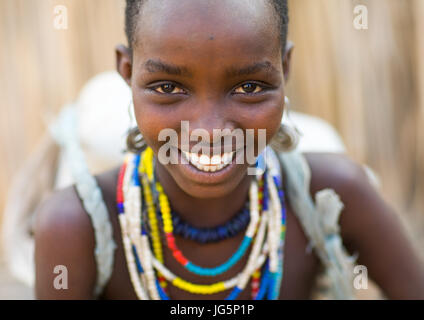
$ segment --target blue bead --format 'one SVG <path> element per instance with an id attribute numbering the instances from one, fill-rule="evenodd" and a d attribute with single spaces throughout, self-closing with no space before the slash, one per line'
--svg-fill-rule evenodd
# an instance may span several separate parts
<path id="1" fill-rule="evenodd" d="M 235 300 L 241 292 L 243 290 L 239 289 L 241 288 L 235 287 L 229 295 L 225 300 Z"/>
<path id="2" fill-rule="evenodd" d="M 238 228 L 236 223 L 235 222 L 230 224 L 229 224 L 227 228 L 227 237 L 232 237 L 236 235 L 241 229 Z"/>
<path id="3" fill-rule="evenodd" d="M 160 300 L 170 300 L 169 295 L 168 297 L 166 293 L 165 293 L 160 285 L 158 280 L 156 280 L 156 284 L 160 298 L 162 299 Z"/>
<path id="4" fill-rule="evenodd" d="M 281 188 L 281 181 L 279 177 L 275 176 L 273 176 L 273 179 L 278 188 Z"/>
<path id="5" fill-rule="evenodd" d="M 197 233 L 196 229 L 192 228 L 188 228 L 189 232 L 189 238 L 191 239 L 195 239 L 197 235 Z"/>
<path id="6" fill-rule="evenodd" d="M 274 300 L 275 298 L 275 289 L 277 277 L 277 273 L 275 272 L 270 272 L 269 275 L 269 286 L 267 294 L 267 299 L 270 300 Z"/>
<path id="7" fill-rule="evenodd" d="M 227 231 L 225 227 L 220 226 L 218 229 L 218 235 L 221 237 L 225 237 L 227 233 Z"/>
<path id="8" fill-rule="evenodd" d="M 143 273 L 144 272 L 139 259 L 136 249 L 134 245 L 132 245 L 132 248 L 133 254 L 135 258 L 136 263 L 138 272 L 141 273 Z"/>
<path id="9" fill-rule="evenodd" d="M 199 238 L 200 242 L 205 243 L 207 240 L 207 235 L 205 233 L 201 233 L 200 235 L 199 233 Z"/>
<path id="10" fill-rule="evenodd" d="M 242 243 L 236 252 L 233 256 L 220 266 L 212 268 L 205 268 L 195 265 L 190 262 L 186 265 L 186 269 L 198 275 L 209 276 L 215 276 L 223 273 L 230 269 L 233 265 L 239 261 L 246 251 L 250 244 L 252 239 L 249 237 L 245 237 L 242 242 Z"/>
<path id="11" fill-rule="evenodd" d="M 140 154 L 139 154 L 135 156 L 134 161 L 134 167 L 135 165 L 132 175 L 133 184 L 136 186 L 140 186 L 140 181 L 138 171 L 138 169 L 140 161 Z"/>
<path id="12" fill-rule="evenodd" d="M 177 224 L 173 223 L 174 233 L 179 234 L 181 233 L 183 228 L 182 225 Z"/>
<path id="13" fill-rule="evenodd" d="M 249 202 L 247 201 L 245 205 L 239 213 L 229 221 L 223 225 L 213 228 L 196 228 L 191 226 L 179 218 L 177 213 L 172 212 L 172 219 L 174 227 L 174 234 L 182 236 L 187 239 L 190 239 L 202 243 L 208 243 L 223 240 L 236 235 L 241 231 L 245 229 L 250 222 L 250 211 L 248 207 Z"/>

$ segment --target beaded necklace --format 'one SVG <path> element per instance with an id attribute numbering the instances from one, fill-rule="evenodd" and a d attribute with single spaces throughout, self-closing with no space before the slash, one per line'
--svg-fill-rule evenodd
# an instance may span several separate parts
<path id="1" fill-rule="evenodd" d="M 205 276 L 217 276 L 227 271 L 241 259 L 246 251 L 249 247 L 256 230 L 259 219 L 259 215 L 254 215 L 251 219 L 245 235 L 241 244 L 237 250 L 226 262 L 215 268 L 203 268 L 189 261 L 177 247 L 173 233 L 173 229 L 168 199 L 164 193 L 162 186 L 158 183 L 156 183 L 156 188 L 159 193 L 160 210 L 162 214 L 162 219 L 164 226 L 164 231 L 168 247 L 177 261 L 189 271 L 198 275 Z M 253 212 L 257 214 L 257 211 Z"/>
<path id="2" fill-rule="evenodd" d="M 238 214 L 225 224 L 211 228 L 197 228 L 189 224 L 185 221 L 173 210 L 171 213 L 174 235 L 182 236 L 184 238 L 204 244 L 218 242 L 235 236 L 247 227 L 250 221 L 249 203 L 246 203 L 246 205 Z"/>
<path id="3" fill-rule="evenodd" d="M 206 285 L 194 284 L 184 280 L 174 274 L 164 266 L 158 222 L 150 185 L 153 180 L 153 151 L 148 147 L 142 154 L 128 154 L 120 172 L 117 193 L 118 212 L 126 258 L 132 283 L 139 299 L 170 299 L 166 294 L 166 280 L 181 289 L 196 294 L 212 294 L 233 288 L 226 299 L 235 299 L 243 290 L 252 278 L 252 298 L 261 299 L 266 296 L 269 300 L 278 298 L 282 278 L 283 256 L 283 250 L 285 235 L 285 217 L 284 194 L 279 176 L 276 172 L 275 165 L 270 161 L 266 164 L 271 170 L 265 173 L 262 186 L 261 180 L 253 179 L 249 192 L 251 220 L 246 235 L 250 235 L 249 245 L 253 244 L 247 263 L 242 272 L 228 280 Z M 156 187 L 160 194 L 160 208 L 162 215 L 164 232 L 167 236 L 167 245 L 177 250 L 172 234 L 172 223 L 169 206 L 162 188 L 159 183 L 155 183 Z M 220 271 L 224 269 L 228 270 L 234 263 L 229 263 L 239 256 L 246 239 L 242 244 L 237 252 L 224 264 L 216 268 L 194 268 L 195 271 L 203 270 L 207 273 Z M 146 227 L 141 218 L 143 203 L 145 205 L 149 222 L 152 246 L 149 242 L 149 236 Z M 176 253 L 174 257 L 185 262 L 181 253 Z M 259 272 L 266 261 L 264 273 Z M 259 192 L 258 183 L 263 192 Z M 144 196 L 144 203 L 141 196 L 142 192 Z"/>
<path id="4" fill-rule="evenodd" d="M 170 209 L 166 198 L 163 193 L 163 190 L 160 184 L 156 184 L 156 188 L 159 192 L 159 201 L 161 204 L 163 216 L 167 216 L 164 219 L 164 231 L 170 248 L 177 261 L 186 266 L 188 262 L 183 255 L 181 251 L 176 248 L 175 241 L 172 234 L 172 224 L 170 220 Z M 204 287 L 206 286 L 195 286 L 171 275 L 165 271 L 169 275 L 166 279 L 175 281 L 174 286 L 175 285 L 189 292 L 201 294 L 210 294 L 224 290 L 227 288 L 226 283 L 217 284 L 216 286 Z M 238 250 L 236 254 L 229 261 L 229 263 L 225 264 L 221 267 L 213 269 L 206 269 L 193 265 L 190 271 L 203 275 L 216 275 L 228 270 L 230 263 L 233 264 L 239 260 L 243 253 Z M 253 210 L 254 214 L 247 232 L 248 235 L 242 243 L 241 248 L 245 251 L 249 244 L 252 237 L 250 234 L 254 233 L 259 219 L 257 210 Z M 146 181 L 150 179 L 147 174 L 142 174 L 141 177 L 144 189 L 150 196 L 149 183 L 154 181 Z M 153 153 L 148 151 L 140 164 L 153 163 Z M 155 232 L 152 236 L 153 247 L 160 246 L 160 238 Z M 149 224 L 153 230 L 157 230 L 157 220 L 149 215 Z M 152 208 L 155 204 L 151 203 L 151 197 L 146 198 L 148 208 Z M 140 167 L 139 173 L 146 173 L 143 169 L 143 167 Z M 258 203 L 255 199 L 254 203 Z M 200 269 L 199 271 L 194 268 Z"/>

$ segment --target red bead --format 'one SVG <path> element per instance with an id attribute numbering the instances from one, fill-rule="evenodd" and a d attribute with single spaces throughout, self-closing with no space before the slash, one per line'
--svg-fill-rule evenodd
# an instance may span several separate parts
<path id="1" fill-rule="evenodd" d="M 166 238 L 168 246 L 171 250 L 176 250 L 175 238 L 174 238 L 172 234 L 166 234 Z"/>
<path id="2" fill-rule="evenodd" d="M 176 260 L 182 264 L 182 265 L 186 265 L 188 262 L 188 260 L 183 256 L 181 251 L 177 250 L 178 251 L 174 251 L 173 254 Z"/>
<path id="3" fill-rule="evenodd" d="M 127 164 L 125 162 L 121 167 L 118 178 L 118 183 L 116 195 L 117 195 L 117 201 L 118 203 L 122 203 L 124 200 L 122 189 L 123 184 L 123 180 L 125 173 Z"/>

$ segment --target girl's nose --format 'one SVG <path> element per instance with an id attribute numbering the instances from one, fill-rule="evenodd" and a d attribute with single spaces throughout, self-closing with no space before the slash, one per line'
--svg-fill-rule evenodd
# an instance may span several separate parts
<path id="1" fill-rule="evenodd" d="M 225 136 L 230 135 L 237 127 L 237 123 L 232 118 L 228 108 L 222 103 L 213 102 L 209 101 L 197 109 L 190 118 L 188 132 L 190 137 L 197 138 L 198 142 L 203 141 L 202 145 L 208 143 L 211 147 L 215 145 L 223 145 Z M 194 144 L 192 140 L 190 144 Z"/>

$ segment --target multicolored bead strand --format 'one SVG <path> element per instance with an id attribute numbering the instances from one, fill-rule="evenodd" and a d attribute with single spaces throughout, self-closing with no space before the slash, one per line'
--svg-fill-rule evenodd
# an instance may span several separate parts
<path id="1" fill-rule="evenodd" d="M 280 243 L 278 251 L 279 262 L 277 275 L 276 278 L 276 283 L 270 291 L 271 291 L 269 295 L 269 299 L 278 299 L 280 291 L 283 276 L 284 252 L 285 239 L 286 227 L 286 214 L 285 197 L 282 184 L 278 176 L 274 176 L 273 178 L 277 187 L 278 191 L 278 195 L 280 200 L 281 206 L 281 222 L 280 239 Z"/>
<path id="2" fill-rule="evenodd" d="M 259 218 L 258 219 L 259 214 L 258 210 L 253 212 L 254 215 L 251 217 L 251 221 L 247 229 L 246 234 L 241 244 L 236 252 L 226 262 L 215 268 L 206 268 L 198 266 L 188 260 L 178 248 L 175 242 L 175 239 L 173 233 L 173 228 L 171 216 L 171 212 L 168 200 L 163 190 L 162 186 L 158 183 L 156 183 L 156 188 L 159 193 L 159 203 L 162 215 L 165 235 L 168 246 L 176 260 L 189 271 L 198 275 L 205 276 L 217 276 L 227 271 L 242 258 L 250 245 L 256 229 Z"/>
<path id="3" fill-rule="evenodd" d="M 172 282 L 174 286 L 192 293 L 203 294 L 211 294 L 223 291 L 229 288 L 227 282 L 220 282 L 215 284 L 209 285 L 197 285 L 189 283 L 178 277 L 170 276 L 170 272 L 165 272 L 165 269 L 158 260 L 158 264 L 156 267 L 160 269 L 159 271 L 162 272 L 167 280 Z M 258 209 L 257 192 L 257 187 L 256 183 L 252 183 L 250 192 L 251 198 L 253 195 L 253 199 L 251 202 L 251 210 L 253 213 L 252 220 L 257 222 L 259 215 Z M 164 229 L 169 232 L 172 225 L 164 223 Z M 169 214 L 169 211 L 167 209 L 167 205 L 165 202 L 161 204 L 165 207 L 165 215 Z M 234 289 L 232 295 L 238 295 L 239 291 L 239 287 Z M 247 235 L 248 234 L 254 233 L 255 229 L 252 227 L 248 229 Z M 245 270 L 242 274 L 243 278 L 245 278 L 247 273 L 253 273 L 248 270 L 249 272 Z M 256 254 L 253 261 L 259 256 Z M 243 289 L 246 283 L 247 282 L 243 282 Z M 162 198 L 162 202 L 166 200 L 165 198 Z M 160 192 L 161 187 L 158 185 Z M 252 190 L 256 190 L 253 193 Z"/>
<path id="4" fill-rule="evenodd" d="M 252 299 L 278 299 L 282 277 L 286 216 L 284 201 L 284 194 L 279 173 L 276 169 L 276 162 L 266 161 L 266 170 L 262 180 L 253 179 L 249 192 L 250 206 L 250 221 L 246 233 L 251 238 L 249 243 L 252 247 L 247 263 L 243 270 L 231 279 L 206 285 L 195 284 L 178 277 L 164 266 L 158 220 L 156 216 L 157 208 L 161 213 L 161 218 L 166 241 L 171 250 L 178 252 L 173 256 L 182 262 L 189 263 L 175 245 L 173 223 L 170 205 L 161 185 L 154 178 L 154 164 L 153 151 L 149 148 L 137 155 L 128 155 L 121 169 L 118 180 L 117 201 L 118 210 L 125 253 L 132 283 L 139 299 L 169 299 L 165 291 L 166 283 L 165 279 L 177 287 L 190 293 L 206 295 L 221 292 L 232 288 L 227 300 L 236 299 L 252 278 Z M 143 204 L 147 213 L 149 232 L 142 218 Z M 226 263 L 214 268 L 202 268 L 199 270 L 218 270 Z M 158 196 L 159 206 L 155 202 L 153 194 Z M 232 257 L 237 256 L 238 250 Z M 261 270 L 266 261 L 266 266 Z M 152 241 L 150 245 L 149 236 Z M 158 274 L 156 278 L 155 269 Z"/>
<path id="5" fill-rule="evenodd" d="M 165 278 L 181 289 L 194 293 L 203 294 L 210 294 L 219 292 L 228 289 L 224 282 L 211 285 L 195 285 L 187 282 L 177 277 L 170 277 L 168 271 L 165 275 Z M 164 230 L 166 234 L 167 238 L 169 238 L 172 231 L 172 225 L 169 221 L 170 219 L 169 214 L 170 216 L 169 206 L 168 206 L 166 197 L 163 197 L 163 190 L 161 186 L 157 183 L 157 188 L 159 192 L 161 205 L 163 207 L 164 221 Z M 258 222 L 259 213 L 257 209 L 258 208 L 257 193 L 256 184 L 252 183 L 251 189 L 256 191 L 250 193 L 253 198 L 251 202 L 253 215 L 252 216 L 252 223 Z M 246 234 L 248 235 L 254 233 L 256 226 L 250 225 Z M 175 258 L 178 259 L 184 258 L 178 250 L 176 255 L 174 251 Z M 151 198 L 147 198 L 146 201 L 152 201 Z M 149 184 L 145 187 L 149 190 Z M 146 205 L 150 207 L 151 203 Z M 161 267 L 162 271 L 166 270 Z M 171 247 L 174 244 L 170 243 Z M 166 276 L 168 273 L 168 277 Z"/>
<path id="6" fill-rule="evenodd" d="M 190 225 L 186 222 L 182 220 L 176 212 L 171 212 L 173 227 L 173 234 L 200 243 L 205 244 L 218 242 L 235 236 L 247 227 L 250 221 L 250 214 L 247 202 L 247 206 L 242 209 L 236 216 L 226 223 L 220 226 L 209 228 L 197 228 Z"/>
<path id="7" fill-rule="evenodd" d="M 123 194 L 126 189 L 124 186 L 124 181 L 128 180 L 129 172 L 128 163 L 130 163 L 129 157 L 126 157 L 123 165 L 120 171 L 118 181 L 117 196 L 117 200 L 119 219 L 122 232 L 122 236 L 123 244 L 131 281 L 135 290 L 137 297 L 142 300 L 149 300 L 149 297 L 142 284 L 139 275 L 143 273 L 141 266 L 137 271 L 135 262 L 136 263 L 132 245 L 129 234 L 125 217 L 124 204 L 125 199 Z"/>
<path id="8" fill-rule="evenodd" d="M 153 263 L 154 267 L 164 274 L 167 280 L 174 284 L 177 287 L 186 291 L 197 294 L 212 294 L 217 293 L 234 287 L 233 291 L 228 296 L 227 300 L 231 300 L 231 297 L 236 297 L 240 293 L 240 289 L 234 288 L 241 277 L 243 272 L 239 273 L 238 275 L 233 278 L 229 280 L 208 285 L 202 285 L 192 284 L 176 276 L 165 267 L 157 260 L 153 258 Z M 257 268 L 261 268 L 266 259 L 266 255 L 268 251 L 266 244 L 262 251 L 262 254 L 257 258 L 255 266 Z"/>
<path id="9" fill-rule="evenodd" d="M 153 178 L 153 152 L 151 148 L 147 148 L 143 154 L 141 160 L 137 169 L 139 174 L 140 174 L 143 187 L 143 191 L 144 197 L 146 203 L 149 223 L 154 254 L 157 259 L 161 262 L 163 262 L 163 256 L 162 247 L 158 225 L 156 215 L 156 211 L 151 190 L 149 185 L 149 181 Z M 159 272 L 158 277 L 159 282 L 164 289 L 164 291 L 167 285 L 165 278 Z"/>
<path id="10" fill-rule="evenodd" d="M 274 162 L 271 161 L 271 157 L 268 157 L 269 176 L 272 183 L 269 184 L 269 192 L 274 213 L 274 226 L 267 231 L 273 232 L 273 237 L 278 237 L 279 243 L 278 248 L 273 248 L 274 252 L 272 255 L 270 252 L 270 265 L 269 267 L 271 280 L 272 278 L 274 280 L 270 282 L 270 287 L 267 293 L 267 298 L 270 300 L 278 299 L 282 279 L 283 261 L 283 252 L 285 240 L 285 232 L 286 216 L 284 195 L 282 192 L 278 192 L 279 189 L 282 190 L 282 186 L 280 180 L 280 173 Z M 274 262 L 271 258 L 274 257 Z"/>

